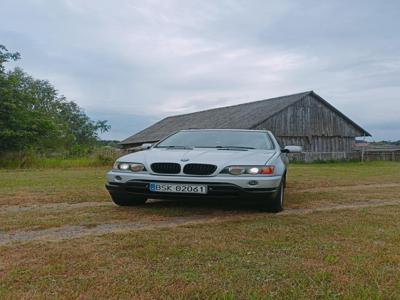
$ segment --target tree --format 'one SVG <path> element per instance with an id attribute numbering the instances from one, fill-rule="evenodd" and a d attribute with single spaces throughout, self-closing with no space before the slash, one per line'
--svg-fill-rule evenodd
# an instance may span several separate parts
<path id="1" fill-rule="evenodd" d="M 5 71 L 4 63 L 13 60 L 19 59 L 19 53 L 10 53 L 4 46 L 0 45 L 0 152 L 32 149 L 42 152 L 61 150 L 71 151 L 77 148 L 89 148 L 95 145 L 98 139 L 98 132 L 107 132 L 110 128 L 106 121 L 92 121 L 76 103 L 67 100 L 64 96 L 58 95 L 57 91 L 48 81 L 35 79 L 19 68 L 9 71 Z"/>
<path id="2" fill-rule="evenodd" d="M 11 53 L 13 52 L 9 52 L 5 46 L 0 44 L 0 73 L 3 73 L 4 71 L 4 63 L 5 63 L 11 60 L 15 60 L 13 61 L 20 59 L 20 54 L 17 52 Z"/>
<path id="3" fill-rule="evenodd" d="M 66 147 L 70 149 L 72 148 L 76 148 L 76 146 L 92 146 L 97 143 L 98 137 L 98 132 L 107 132 L 110 128 L 106 121 L 99 121 L 95 122 L 90 119 L 81 109 L 77 104 L 73 102 L 68 102 L 63 96 L 59 100 L 57 110 L 58 116 L 60 116 L 60 122 L 65 125 L 65 137 Z"/>

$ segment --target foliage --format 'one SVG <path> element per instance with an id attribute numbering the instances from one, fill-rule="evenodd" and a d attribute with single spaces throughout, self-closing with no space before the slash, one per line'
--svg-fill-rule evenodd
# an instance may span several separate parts
<path id="1" fill-rule="evenodd" d="M 396 141 L 386 141 L 382 140 L 384 141 L 372 142 L 369 144 L 379 146 L 389 145 L 400 146 L 400 140 Z"/>
<path id="2" fill-rule="evenodd" d="M 82 167 L 89 167 L 106 166 L 111 167 L 116 158 L 122 154 L 114 149 L 94 148 L 96 149 L 92 149 L 92 153 L 87 155 L 63 156 L 57 155 L 52 157 L 40 155 L 35 151 L 29 150 L 18 152 L 11 152 L 3 153 L 0 157 L 0 169 L 34 169 L 59 168 Z"/>
<path id="3" fill-rule="evenodd" d="M 77 152 L 81 153 L 87 151 L 95 145 L 98 139 L 98 133 L 107 131 L 111 128 L 106 121 L 92 121 L 75 102 L 69 101 L 63 96 L 58 94 L 57 90 L 47 80 L 38 80 L 27 74 L 20 67 L 5 72 L 4 63 L 13 60 L 19 59 L 19 53 L 10 53 L 4 46 L 0 45 L 0 154 L 9 151 L 33 151 L 41 153 L 50 153 L 54 151 L 66 150 L 72 153 Z"/>
<path id="4" fill-rule="evenodd" d="M 98 144 L 102 146 L 113 148 L 119 148 L 123 147 L 118 143 L 121 141 L 115 140 L 102 140 L 98 141 Z"/>
<path id="5" fill-rule="evenodd" d="M 20 58 L 20 54 L 17 52 L 13 52 L 15 53 L 8 52 L 7 48 L 3 45 L 0 44 L 0 73 L 4 72 L 4 63 L 5 63 L 11 60 L 16 60 Z"/>

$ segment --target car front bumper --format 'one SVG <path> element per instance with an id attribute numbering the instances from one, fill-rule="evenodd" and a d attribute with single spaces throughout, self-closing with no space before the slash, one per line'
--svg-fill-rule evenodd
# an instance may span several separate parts
<path id="1" fill-rule="evenodd" d="M 175 199 L 178 198 L 216 198 L 233 199 L 237 198 L 250 199 L 263 199 L 267 196 L 273 197 L 277 193 L 281 180 L 281 176 L 186 176 L 165 176 L 152 174 L 111 171 L 107 175 L 107 182 L 106 187 L 110 193 L 122 194 L 124 193 L 143 196 L 150 198 Z M 173 193 L 151 192 L 148 185 L 152 182 L 192 184 L 205 184 L 208 188 L 207 194 Z M 252 181 L 257 181 L 257 185 L 248 184 Z"/>

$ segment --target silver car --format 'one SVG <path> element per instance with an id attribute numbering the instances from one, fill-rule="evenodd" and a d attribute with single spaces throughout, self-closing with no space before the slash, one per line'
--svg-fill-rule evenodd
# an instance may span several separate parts
<path id="1" fill-rule="evenodd" d="M 261 209 L 273 212 L 280 212 L 283 208 L 288 159 L 286 153 L 302 151 L 300 146 L 288 146 L 282 149 L 273 135 L 270 131 L 262 130 L 216 129 L 180 130 L 153 145 L 144 145 L 144 150 L 120 157 L 115 163 L 112 170 L 107 173 L 107 188 L 113 201 L 118 205 L 127 206 L 142 204 L 149 198 L 174 199 L 179 198 L 213 198 L 253 200 L 257 200 Z"/>

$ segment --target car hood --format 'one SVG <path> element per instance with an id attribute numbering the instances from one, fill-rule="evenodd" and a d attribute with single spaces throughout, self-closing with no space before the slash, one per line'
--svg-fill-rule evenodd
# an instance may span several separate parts
<path id="1" fill-rule="evenodd" d="M 198 163 L 213 164 L 221 168 L 231 165 L 263 165 L 267 163 L 276 152 L 273 150 L 248 150 L 244 151 L 232 150 L 207 149 L 203 148 L 187 149 L 175 149 L 154 148 L 130 154 L 129 154 L 120 158 L 119 161 L 144 163 L 148 168 L 152 163 L 159 162 L 174 162 L 182 164 L 193 163 Z"/>

